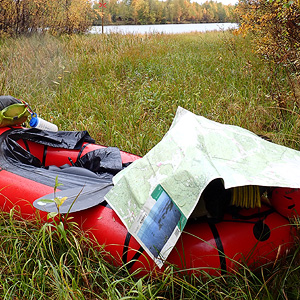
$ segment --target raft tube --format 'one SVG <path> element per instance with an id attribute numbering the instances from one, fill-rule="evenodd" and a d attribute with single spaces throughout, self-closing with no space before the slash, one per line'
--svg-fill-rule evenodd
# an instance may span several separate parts
<path id="1" fill-rule="evenodd" d="M 274 208 L 264 205 L 260 208 L 252 209 L 244 209 L 234 208 L 226 214 L 221 222 L 214 222 L 207 218 L 189 220 L 176 245 L 168 257 L 161 271 L 125 227 L 117 215 L 105 201 L 98 205 L 81 211 L 70 214 L 75 222 L 100 245 L 105 245 L 105 249 L 114 257 L 114 264 L 118 266 L 126 265 L 130 272 L 142 270 L 139 275 L 150 273 L 161 272 L 170 264 L 174 265 L 179 272 L 196 273 L 203 270 L 212 275 L 220 275 L 238 270 L 242 262 L 253 269 L 267 263 L 272 263 L 294 245 L 288 219 L 284 216 L 279 214 Z M 37 213 L 32 204 L 35 200 L 53 192 L 54 180 L 53 174 L 46 167 L 54 165 L 58 167 L 65 164 L 70 164 L 70 161 L 75 162 L 87 153 L 105 147 L 91 143 L 83 143 L 79 149 L 68 149 L 45 146 L 33 141 L 21 139 L 17 140 L 18 145 L 42 162 L 43 168 L 31 166 L 15 165 L 11 160 L 7 159 L 3 150 L 5 138 L 9 132 L 13 132 L 15 128 L 0 128 L 0 209 L 7 212 L 14 207 L 19 207 L 23 218 L 35 218 Z M 140 158 L 130 153 L 121 152 L 122 162 L 129 163 Z M 69 174 L 65 185 L 77 180 L 78 175 Z M 46 212 L 38 211 L 42 218 L 46 223 Z M 61 174 L 53 173 L 58 176 L 60 182 Z M 90 180 L 87 175 L 86 180 Z M 51 173 L 51 177 L 47 172 Z"/>

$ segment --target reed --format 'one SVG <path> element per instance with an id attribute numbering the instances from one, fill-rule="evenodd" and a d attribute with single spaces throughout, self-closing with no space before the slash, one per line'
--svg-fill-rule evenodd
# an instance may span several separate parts
<path id="1" fill-rule="evenodd" d="M 143 155 L 159 142 L 170 126 L 178 105 L 195 113 L 216 121 L 240 126 L 271 138 L 274 142 L 294 148 L 299 149 L 299 110 L 294 103 L 287 76 L 282 69 L 271 67 L 252 52 L 250 39 L 233 35 L 231 31 L 221 32 L 197 33 L 168 35 L 164 34 L 134 35 L 81 35 L 54 37 L 43 35 L 0 40 L 0 94 L 13 96 L 27 101 L 40 117 L 58 124 L 59 130 L 88 130 L 98 143 L 113 146 L 132 153 Z M 138 279 L 123 268 L 117 269 L 104 260 L 105 250 L 97 251 L 92 247 L 82 247 L 90 242 L 79 230 L 68 228 L 64 234 L 52 229 L 50 224 L 43 225 L 37 220 L 30 222 L 20 219 L 16 209 L 9 214 L 0 212 L 0 299 L 7 299 L 298 299 L 300 292 L 298 283 L 299 273 L 299 245 L 296 239 L 295 250 L 285 258 L 253 272 L 242 266 L 238 273 L 215 278 L 203 273 L 200 277 L 180 274 L 171 265 L 160 279 L 144 277 Z M 298 220 L 294 220 L 295 228 L 299 225 Z M 286 105 L 282 106 L 280 101 L 284 101 Z"/>

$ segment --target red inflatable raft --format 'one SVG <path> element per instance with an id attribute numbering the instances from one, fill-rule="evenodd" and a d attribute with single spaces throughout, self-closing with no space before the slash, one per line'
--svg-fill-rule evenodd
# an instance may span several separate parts
<path id="1" fill-rule="evenodd" d="M 288 220 L 285 216 L 281 215 L 271 206 L 264 205 L 259 209 L 241 209 L 234 207 L 226 213 L 221 222 L 213 222 L 208 219 L 197 219 L 189 220 L 182 235 L 164 265 L 173 264 L 183 271 L 194 272 L 204 270 L 211 274 L 218 275 L 238 269 L 240 261 L 246 263 L 249 267 L 253 268 L 272 261 L 284 254 L 294 244 Z M 35 200 L 53 192 L 56 175 L 66 189 L 70 190 L 80 188 L 88 183 L 90 185 L 97 184 L 97 178 L 87 173 L 62 173 L 55 168 L 67 164 L 75 164 L 87 154 L 107 148 L 79 138 L 73 149 L 62 147 L 64 140 L 63 132 L 59 132 L 59 143 L 53 146 L 52 136 L 44 132 L 43 136 L 45 143 L 39 143 L 39 130 L 19 128 L 0 128 L 0 190 L 0 206 L 3 211 L 8 211 L 13 207 L 19 207 L 24 218 L 35 217 L 36 211 L 32 204 Z M 82 229 L 92 235 L 100 245 L 104 245 L 114 258 L 117 265 L 126 264 L 128 269 L 132 271 L 142 268 L 147 272 L 151 272 L 157 268 L 153 262 L 127 230 L 115 213 L 106 202 L 102 202 L 97 205 L 71 214 Z M 284 194 L 280 196 L 276 190 L 276 209 L 285 206 L 289 207 Z M 121 152 L 122 165 L 140 158 L 128 153 Z M 45 219 L 46 212 L 40 212 L 41 216 Z"/>

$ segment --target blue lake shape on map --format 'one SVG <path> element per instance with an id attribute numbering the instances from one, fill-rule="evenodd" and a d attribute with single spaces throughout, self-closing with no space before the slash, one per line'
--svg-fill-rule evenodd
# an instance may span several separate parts
<path id="1" fill-rule="evenodd" d="M 137 235 L 144 244 L 150 251 L 154 257 L 158 257 L 161 251 L 165 244 L 172 234 L 175 228 L 180 220 L 181 216 L 181 211 L 177 207 L 172 200 L 165 191 L 163 191 L 154 205 L 149 214 L 145 219 L 144 222 Z"/>

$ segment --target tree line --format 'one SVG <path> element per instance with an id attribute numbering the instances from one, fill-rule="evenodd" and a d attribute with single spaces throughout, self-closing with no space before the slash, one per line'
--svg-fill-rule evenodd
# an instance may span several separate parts
<path id="1" fill-rule="evenodd" d="M 168 0 L 164 1 L 154 0 L 105 0 L 102 7 L 99 7 L 102 2 L 93 0 L 0 0 L 0 36 L 15 36 L 21 34 L 26 34 L 47 31 L 54 35 L 68 33 L 66 34 L 87 32 L 91 25 L 101 25 L 103 16 L 104 24 L 154 24 L 177 23 L 218 22 L 235 22 L 234 13 L 234 6 L 229 5 L 227 6 L 217 2 L 209 1 L 201 5 L 190 0 Z"/>
<path id="2" fill-rule="evenodd" d="M 104 20 L 105 24 L 145 24 L 188 23 L 229 22 L 236 22 L 237 20 L 235 13 L 235 6 L 229 5 L 223 5 L 222 3 L 213 1 L 207 1 L 202 4 L 188 0 L 169 0 L 165 1 L 155 0 L 108 0 L 104 8 L 101 3 L 94 3 L 94 9 L 98 9 L 100 5 L 101 13 L 103 10 Z M 94 25 L 101 25 L 101 16 L 98 15 L 98 18 L 94 21 Z"/>

